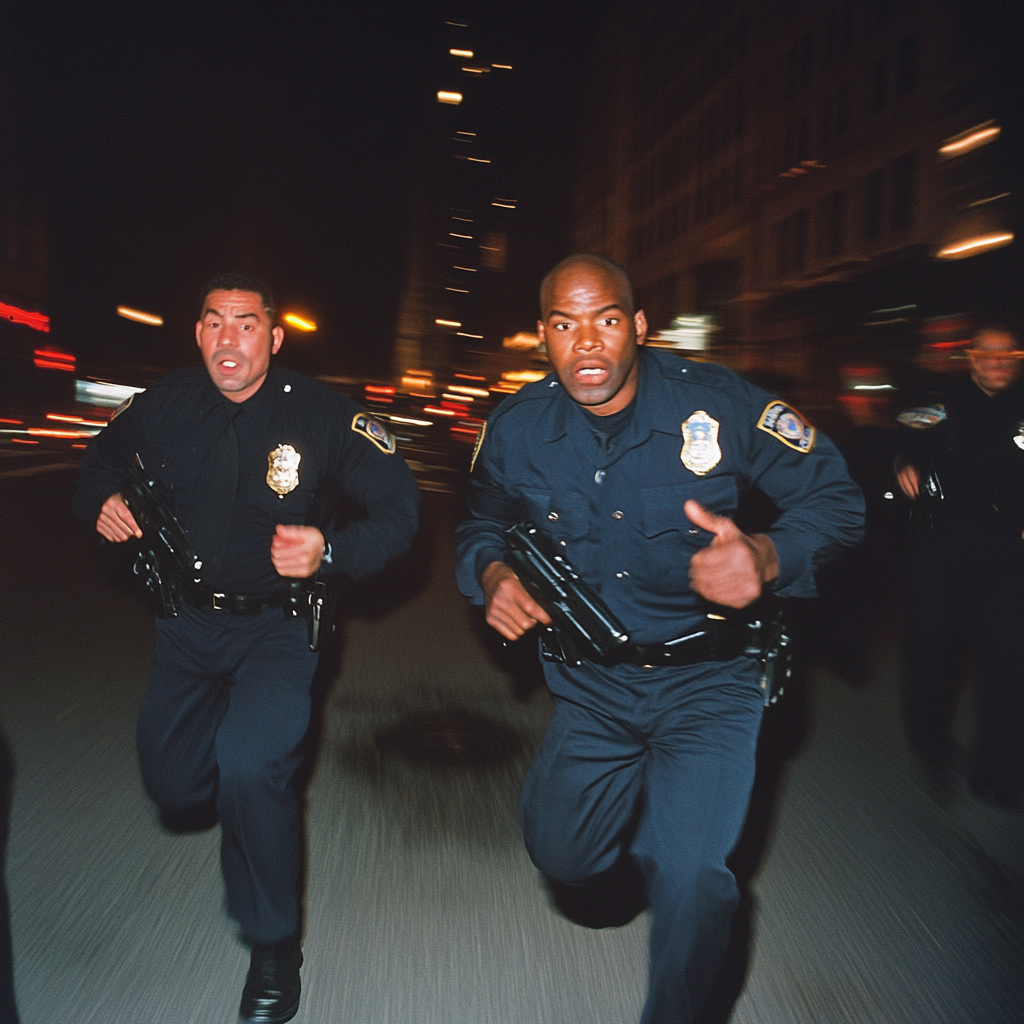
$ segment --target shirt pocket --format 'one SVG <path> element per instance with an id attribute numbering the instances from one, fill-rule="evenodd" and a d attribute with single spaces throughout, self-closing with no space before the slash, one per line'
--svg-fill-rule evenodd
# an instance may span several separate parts
<path id="1" fill-rule="evenodd" d="M 568 492 L 561 492 L 524 488 L 521 493 L 523 510 L 528 518 L 545 533 L 550 535 L 561 541 L 578 541 L 588 534 L 588 519 L 585 504 L 578 496 Z"/>
<path id="2" fill-rule="evenodd" d="M 195 489 L 208 453 L 199 447 L 178 445 L 164 441 L 152 441 L 146 445 L 140 456 L 146 471 L 152 473 L 169 492 L 190 495 Z"/>
<path id="3" fill-rule="evenodd" d="M 680 484 L 643 488 L 641 492 L 642 516 L 643 556 L 640 560 L 643 583 L 654 592 L 664 594 L 681 594 L 689 591 L 689 561 L 693 554 L 710 543 L 711 534 L 695 526 L 686 515 L 684 508 L 686 500 L 693 499 L 708 511 L 720 515 L 732 515 L 736 507 L 738 491 L 734 478 L 722 475 Z"/>

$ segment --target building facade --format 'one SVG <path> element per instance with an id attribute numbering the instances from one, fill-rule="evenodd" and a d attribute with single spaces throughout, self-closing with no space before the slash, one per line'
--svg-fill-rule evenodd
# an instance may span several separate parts
<path id="1" fill-rule="evenodd" d="M 813 376 L 827 348 L 891 345 L 894 326 L 969 308 L 1018 301 L 997 283 L 1012 289 L 1019 253 L 1019 114 L 1020 35 L 1016 4 L 969 4 L 946 0 L 704 0 L 692 3 L 621 4 L 612 12 L 602 38 L 582 131 L 574 232 L 575 248 L 605 254 L 629 268 L 653 328 L 664 328 L 679 314 L 714 314 L 719 324 L 718 345 L 739 368 L 771 370 L 798 380 Z"/>

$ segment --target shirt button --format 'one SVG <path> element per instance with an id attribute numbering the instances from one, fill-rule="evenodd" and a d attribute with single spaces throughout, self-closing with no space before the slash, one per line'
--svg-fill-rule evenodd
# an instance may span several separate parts
<path id="1" fill-rule="evenodd" d="M 617 510 L 612 513 L 612 518 L 620 521 L 623 517 L 623 512 Z"/>
<path id="2" fill-rule="evenodd" d="M 600 485 L 605 477 L 606 471 L 602 470 L 598 470 L 595 474 L 594 479 L 596 483 Z"/>
<path id="3" fill-rule="evenodd" d="M 548 520 L 553 522 L 558 520 L 559 517 L 557 512 L 550 512 L 548 515 Z"/>

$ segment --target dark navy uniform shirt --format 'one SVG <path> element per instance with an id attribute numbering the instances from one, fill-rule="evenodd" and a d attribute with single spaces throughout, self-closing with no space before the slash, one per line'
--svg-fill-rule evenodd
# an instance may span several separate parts
<path id="1" fill-rule="evenodd" d="M 458 528 L 458 576 L 461 592 L 477 604 L 484 602 L 479 577 L 489 562 L 504 560 L 503 528 L 527 517 L 564 546 L 568 562 L 603 598 L 638 643 L 657 643 L 678 637 L 705 614 L 708 605 L 688 587 L 690 555 L 711 543 L 712 535 L 692 525 L 682 508 L 690 497 L 715 514 L 733 516 L 741 492 L 757 486 L 782 510 L 769 534 L 778 554 L 780 573 L 772 589 L 785 598 L 815 596 L 814 569 L 861 539 L 865 502 L 833 443 L 807 425 L 795 411 L 726 368 L 640 348 L 639 379 L 633 414 L 608 451 L 594 435 L 587 415 L 562 388 L 554 374 L 525 387 L 494 411 L 479 441 L 473 469 L 469 519 Z"/>
<path id="2" fill-rule="evenodd" d="M 172 372 L 139 395 L 91 442 L 83 462 L 75 504 L 76 513 L 92 527 L 106 498 L 119 491 L 135 453 L 167 489 L 174 512 L 187 532 L 196 533 L 208 493 L 204 475 L 208 456 L 225 429 L 224 405 L 242 409 L 235 422 L 239 439 L 239 481 L 237 497 L 231 510 L 220 579 L 204 581 L 238 594 L 267 595 L 280 591 L 282 580 L 271 563 L 270 546 L 277 524 L 317 526 L 330 546 L 330 561 L 322 570 L 359 580 L 408 550 L 417 527 L 419 494 L 415 481 L 389 434 L 347 398 L 310 377 L 272 365 L 260 389 L 242 404 L 229 403 L 214 386 L 203 366 Z M 288 477 L 283 486 L 292 488 L 280 496 L 268 483 L 269 458 L 282 446 L 291 446 L 298 455 L 297 480 Z M 356 509 L 354 517 L 340 524 L 335 519 L 342 504 Z"/>
<path id="3" fill-rule="evenodd" d="M 921 472 L 935 471 L 943 491 L 942 507 L 952 514 L 981 515 L 998 514 L 1017 531 L 1024 529 L 1024 382 L 1019 381 L 1004 391 L 988 397 L 971 379 L 954 383 L 937 402 L 900 413 L 899 419 L 906 427 L 901 433 L 900 462 L 912 464 Z"/>

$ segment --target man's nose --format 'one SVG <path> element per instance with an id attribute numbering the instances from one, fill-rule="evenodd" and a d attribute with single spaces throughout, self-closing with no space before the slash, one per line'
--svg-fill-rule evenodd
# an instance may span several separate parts
<path id="1" fill-rule="evenodd" d="M 600 345 L 600 338 L 598 333 L 593 325 L 585 324 L 581 324 L 577 334 L 575 348 L 586 351 L 594 348 Z"/>

